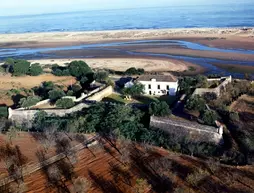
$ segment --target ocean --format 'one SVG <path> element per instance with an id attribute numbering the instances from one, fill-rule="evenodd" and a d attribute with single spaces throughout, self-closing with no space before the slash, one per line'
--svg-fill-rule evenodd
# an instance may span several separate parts
<path id="1" fill-rule="evenodd" d="M 18 16 L 6 16 L 0 17 L 0 33 L 17 33 L 40 32 L 76 31 L 96 31 L 111 30 L 134 29 L 152 29 L 175 28 L 213 27 L 254 27 L 254 2 L 249 4 L 237 3 L 230 5 L 188 6 L 175 6 L 169 7 L 147 8 L 133 9 L 89 11 L 64 13 Z"/>

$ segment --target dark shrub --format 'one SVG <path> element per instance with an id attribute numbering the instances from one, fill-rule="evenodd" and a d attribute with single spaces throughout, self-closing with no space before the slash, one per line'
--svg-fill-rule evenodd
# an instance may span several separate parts
<path id="1" fill-rule="evenodd" d="M 31 76 L 37 76 L 41 74 L 42 74 L 43 70 L 41 66 L 37 63 L 35 64 L 33 64 L 30 66 L 29 73 Z"/>
<path id="2" fill-rule="evenodd" d="M 132 67 L 128 69 L 124 72 L 124 74 L 129 75 L 140 75 L 145 73 L 145 70 L 141 68 L 136 69 L 135 67 Z"/>
<path id="3" fill-rule="evenodd" d="M 203 120 L 205 124 L 210 125 L 215 125 L 215 122 L 218 118 L 218 113 L 217 115 L 216 111 L 210 110 L 205 110 L 202 114 L 201 112 L 201 116 L 202 122 Z"/>
<path id="4" fill-rule="evenodd" d="M 69 69 L 70 74 L 75 77 L 79 77 L 78 78 L 82 76 L 86 76 L 87 74 L 92 72 L 91 68 L 83 61 L 72 61 L 69 65 L 68 69 Z"/>
<path id="5" fill-rule="evenodd" d="M 64 96 L 65 96 L 65 95 L 64 91 L 56 89 L 54 90 L 52 90 L 48 92 L 49 96 L 49 98 L 51 101 L 55 101 L 59 99 Z"/>
<path id="6" fill-rule="evenodd" d="M 0 106 L 0 117 L 6 117 L 4 118 L 8 117 L 8 107 L 4 106 Z"/>
<path id="7" fill-rule="evenodd" d="M 30 66 L 30 62 L 29 62 L 25 60 L 15 60 L 14 65 L 12 67 L 12 72 L 14 76 L 19 76 L 28 74 Z"/>
<path id="8" fill-rule="evenodd" d="M 36 104 L 41 100 L 40 97 L 36 96 L 29 96 L 26 98 L 22 98 L 19 102 L 20 106 L 24 108 L 26 107 L 30 107 Z"/>
<path id="9" fill-rule="evenodd" d="M 208 102 L 214 100 L 218 99 L 217 98 L 217 97 L 216 93 L 212 92 L 208 92 L 203 95 L 204 99 Z"/>
<path id="10" fill-rule="evenodd" d="M 167 116 L 171 114 L 171 110 L 169 108 L 168 104 L 164 101 L 160 101 L 156 102 L 152 102 L 149 107 L 149 112 L 151 115 L 160 116 Z"/>
<path id="11" fill-rule="evenodd" d="M 59 99 L 56 101 L 56 105 L 57 107 L 67 109 L 73 107 L 75 104 L 72 99 L 66 98 L 61 98 L 63 99 Z"/>
<path id="12" fill-rule="evenodd" d="M 205 104 L 206 104 L 204 99 L 200 96 L 198 95 L 194 95 L 196 96 L 193 96 L 187 100 L 187 102 L 185 106 L 187 109 L 192 110 L 204 111 L 205 109 Z"/>

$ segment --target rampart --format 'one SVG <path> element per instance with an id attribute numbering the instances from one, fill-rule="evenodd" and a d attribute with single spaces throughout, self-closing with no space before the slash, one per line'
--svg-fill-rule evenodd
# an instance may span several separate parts
<path id="1" fill-rule="evenodd" d="M 97 101 L 97 102 L 102 100 L 104 98 L 112 94 L 113 92 L 113 88 L 112 86 L 108 86 L 108 87 L 102 89 L 93 94 L 86 98 L 87 101 Z"/>
<path id="2" fill-rule="evenodd" d="M 171 118 L 164 118 L 152 116 L 150 122 L 150 126 L 153 127 L 160 129 L 168 133 L 172 134 L 176 134 L 179 136 L 188 136 L 189 139 L 194 141 L 203 142 L 211 142 L 217 144 L 221 143 L 223 139 L 222 134 L 223 136 L 223 128 L 217 128 L 209 126 L 201 125 L 197 123 L 177 120 L 175 120 Z"/>
<path id="3" fill-rule="evenodd" d="M 82 95 L 78 98 L 74 96 L 65 96 L 61 98 L 67 98 L 72 100 L 73 102 L 78 103 L 92 95 L 103 90 L 104 88 L 105 90 L 105 86 L 100 86 L 102 87 L 99 87 L 95 89 L 87 94 L 83 93 L 80 94 Z M 31 110 L 31 108 L 36 109 L 36 107 L 40 107 L 42 105 L 50 105 L 50 100 L 48 99 L 41 101 L 36 104 L 36 105 L 29 107 Z"/>
<path id="4" fill-rule="evenodd" d="M 9 112 L 9 116 L 8 118 L 15 123 L 19 125 L 26 124 L 28 127 L 31 126 L 31 123 L 36 113 L 37 113 L 42 110 L 34 109 L 26 109 L 22 108 L 13 110 L 14 109 L 9 108 L 8 110 Z M 81 109 L 87 108 L 90 106 L 89 105 L 85 103 L 81 103 L 69 109 L 43 109 L 44 113 L 45 112 L 50 116 L 54 115 L 62 117 L 68 115 L 66 114 L 71 114 L 83 110 Z M 113 90 L 112 86 L 108 86 L 108 87 L 98 90 L 97 91 L 97 92 L 92 94 L 91 96 L 86 98 L 86 100 L 91 101 L 98 101 L 102 100 L 102 98 L 109 96 L 111 93 L 112 95 Z"/>
<path id="5" fill-rule="evenodd" d="M 228 83 L 232 82 L 232 77 L 230 76 L 228 77 L 224 77 L 212 79 L 207 79 L 207 81 L 222 81 L 222 83 L 215 88 L 199 88 L 195 89 L 194 93 L 193 91 L 193 96 L 196 95 L 204 95 L 206 93 L 214 93 L 218 96 L 220 96 L 221 92 L 221 90 L 225 88 L 225 87 Z"/>

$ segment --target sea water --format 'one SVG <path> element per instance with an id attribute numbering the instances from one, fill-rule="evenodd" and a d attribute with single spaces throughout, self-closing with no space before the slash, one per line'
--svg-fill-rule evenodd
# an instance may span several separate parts
<path id="1" fill-rule="evenodd" d="M 245 3 L 237 3 L 224 5 L 177 6 L 165 7 L 132 9 L 110 10 L 104 10 L 88 11 L 64 13 L 18 16 L 8 16 L 0 17 L 0 33 L 15 33 L 38 32 L 78 31 L 94 31 L 132 29 L 151 29 L 174 28 L 214 27 L 254 27 L 254 0 L 253 3 L 243 4 Z"/>

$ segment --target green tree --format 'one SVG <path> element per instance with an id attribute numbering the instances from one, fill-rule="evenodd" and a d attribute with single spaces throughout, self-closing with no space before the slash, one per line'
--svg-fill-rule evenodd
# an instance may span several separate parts
<path id="1" fill-rule="evenodd" d="M 110 78 L 106 80 L 106 85 L 109 86 L 115 87 L 115 82 L 111 79 Z"/>
<path id="2" fill-rule="evenodd" d="M 0 117 L 6 117 L 4 118 L 8 117 L 8 107 L 4 106 L 0 106 Z"/>
<path id="3" fill-rule="evenodd" d="M 71 86 L 73 87 L 71 88 L 74 93 L 75 93 L 79 92 L 82 88 L 80 84 L 77 83 Z"/>
<path id="4" fill-rule="evenodd" d="M 106 71 L 99 71 L 94 74 L 94 79 L 99 82 L 104 82 L 108 79 L 109 73 Z"/>
<path id="5" fill-rule="evenodd" d="M 57 76 L 70 76 L 70 73 L 68 67 L 58 66 L 60 65 L 54 64 L 51 69 L 52 69 L 52 74 L 56 75 Z"/>
<path id="6" fill-rule="evenodd" d="M 99 127 L 101 120 L 103 120 L 106 113 L 106 104 L 104 103 L 97 103 L 93 105 L 87 110 L 85 117 L 84 115 L 84 120 L 83 125 L 84 126 L 80 127 L 80 132 L 90 133 L 95 132 L 100 130 L 100 127 Z"/>
<path id="7" fill-rule="evenodd" d="M 191 77 L 187 77 L 187 76 L 179 80 L 179 87 L 182 92 L 186 94 L 190 94 L 191 92 L 191 90 L 194 86 L 195 88 L 195 79 Z"/>
<path id="8" fill-rule="evenodd" d="M 67 94 L 65 95 L 69 96 L 73 96 L 74 94 L 75 93 L 71 90 L 68 90 Z"/>
<path id="9" fill-rule="evenodd" d="M 152 115 L 158 116 L 162 116 L 162 117 L 170 115 L 172 113 L 170 109 L 169 108 L 168 104 L 164 101 L 160 101 L 156 102 L 152 102 L 149 106 L 149 113 Z"/>
<path id="10" fill-rule="evenodd" d="M 93 71 L 91 69 L 84 61 L 72 61 L 69 65 L 68 67 L 69 71 L 72 76 L 80 78 L 79 77 L 85 76 Z"/>
<path id="11" fill-rule="evenodd" d="M 51 90 L 48 92 L 49 98 L 51 101 L 56 101 L 62 97 L 66 95 L 65 94 L 64 91 L 57 89 L 53 89 L 55 90 Z"/>
<path id="12" fill-rule="evenodd" d="M 29 74 L 32 76 L 37 76 L 41 74 L 42 74 L 43 70 L 41 66 L 39 65 L 41 64 L 35 63 L 37 64 L 32 64 L 30 67 Z"/>
<path id="13" fill-rule="evenodd" d="M 134 97 L 135 96 L 139 96 L 143 94 L 144 94 L 144 85 L 139 83 L 134 83 L 134 85 L 130 87 L 126 88 L 123 88 L 122 91 L 124 95 L 128 98 Z"/>
<path id="14" fill-rule="evenodd" d="M 41 99 L 40 97 L 36 96 L 28 96 L 28 97 L 20 99 L 19 103 L 21 107 L 26 108 L 26 107 L 30 107 L 38 103 Z"/>
<path id="15" fill-rule="evenodd" d="M 201 116 L 202 122 L 203 120 L 205 124 L 210 125 L 215 125 L 215 122 L 218 118 L 218 113 L 217 115 L 216 111 L 212 110 L 205 110 L 202 114 L 201 112 Z"/>
<path id="16" fill-rule="evenodd" d="M 199 95 L 195 95 L 193 96 L 187 100 L 187 102 L 185 106 L 188 110 L 193 110 L 204 111 L 205 109 L 205 104 L 206 104 L 204 99 L 200 96 Z"/>
<path id="17" fill-rule="evenodd" d="M 205 92 L 203 96 L 206 101 L 209 102 L 213 100 L 216 100 L 217 98 L 217 97 L 216 93 L 212 92 L 206 92 L 206 94 Z"/>
<path id="18" fill-rule="evenodd" d="M 44 90 L 49 91 L 54 89 L 55 87 L 54 83 L 51 81 L 46 81 L 42 83 L 42 86 Z"/>
<path id="19" fill-rule="evenodd" d="M 107 133 L 112 133 L 116 136 L 119 137 L 123 137 L 127 139 L 133 140 L 137 140 L 138 137 L 140 132 L 143 127 L 143 126 L 140 122 L 141 118 L 143 115 L 139 110 L 135 109 L 133 109 L 129 106 L 122 105 L 118 104 L 119 105 L 112 105 L 106 106 L 105 113 L 103 120 L 101 120 L 100 125 L 100 130 Z"/>
<path id="20" fill-rule="evenodd" d="M 51 81 L 46 81 L 42 83 L 41 86 L 38 87 L 34 87 L 33 90 L 35 94 L 39 96 L 43 99 L 47 99 L 49 98 L 48 93 L 50 91 L 56 88 L 58 86 L 54 85 L 55 84 Z"/>
<path id="21" fill-rule="evenodd" d="M 8 58 L 4 61 L 6 62 L 4 63 L 6 67 L 5 66 L 6 73 L 9 73 L 10 72 L 10 68 L 14 65 L 15 60 L 12 58 Z"/>
<path id="22" fill-rule="evenodd" d="M 124 72 L 124 74 L 129 75 L 140 75 L 145 73 L 145 70 L 141 68 L 136 69 L 135 67 L 132 67 L 128 69 Z"/>
<path id="23" fill-rule="evenodd" d="M 67 109 L 73 107 L 75 104 L 72 99 L 66 98 L 61 98 L 63 99 L 59 99 L 56 101 L 56 105 L 57 107 Z"/>
<path id="24" fill-rule="evenodd" d="M 196 88 L 207 88 L 208 86 L 208 84 L 207 77 L 202 75 L 199 75 L 195 77 L 196 81 Z"/>
<path id="25" fill-rule="evenodd" d="M 12 72 L 14 76 L 19 76 L 28 74 L 30 66 L 30 62 L 29 62 L 25 60 L 15 60 L 13 67 Z"/>
<path id="26" fill-rule="evenodd" d="M 94 105 L 92 105 L 87 111 L 83 121 L 81 118 L 80 122 L 84 122 L 80 126 L 81 131 L 89 133 L 92 132 L 97 132 L 107 134 L 111 133 L 118 137 L 122 136 L 127 139 L 137 140 L 140 135 L 141 130 L 143 126 L 140 122 L 141 118 L 143 115 L 139 110 L 133 109 L 129 106 L 121 105 L 114 105 L 102 103 L 98 103 Z"/>
<path id="27" fill-rule="evenodd" d="M 47 128 L 47 123 L 46 119 L 47 117 L 47 113 L 44 111 L 39 111 L 39 112 L 35 114 L 33 121 L 33 127 L 36 131 L 40 131 L 40 132 Z"/>

